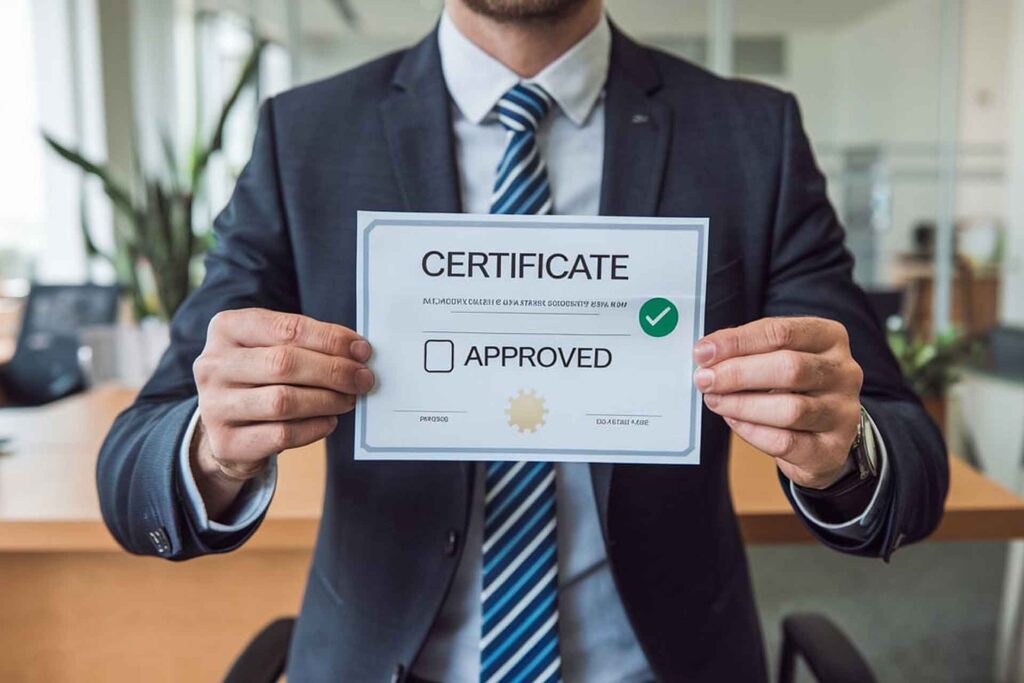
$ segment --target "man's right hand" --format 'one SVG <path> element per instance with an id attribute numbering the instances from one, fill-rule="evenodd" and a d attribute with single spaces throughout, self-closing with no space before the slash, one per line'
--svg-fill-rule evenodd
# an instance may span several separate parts
<path id="1" fill-rule="evenodd" d="M 367 392 L 374 386 L 374 375 L 364 364 L 372 354 L 369 342 L 348 328 L 299 315 L 252 308 L 219 312 L 211 321 L 204 350 L 192 367 L 198 389 L 200 419 L 190 448 L 191 468 L 211 521 L 217 518 L 231 505 L 245 481 L 262 471 L 271 455 L 311 443 L 328 436 L 337 426 L 338 416 L 353 409 L 356 396 Z"/>

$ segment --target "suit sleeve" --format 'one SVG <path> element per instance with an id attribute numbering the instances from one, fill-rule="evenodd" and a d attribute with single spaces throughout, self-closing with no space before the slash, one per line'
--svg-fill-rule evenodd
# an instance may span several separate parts
<path id="1" fill-rule="evenodd" d="M 843 537 L 800 516 L 809 530 L 828 546 L 850 553 L 888 558 L 899 545 L 919 540 L 933 532 L 941 518 L 948 486 L 948 462 L 942 436 L 904 380 L 865 294 L 852 280 L 853 259 L 844 246 L 844 233 L 827 197 L 825 179 L 816 164 L 794 97 L 786 96 L 779 192 L 768 267 L 769 283 L 765 293 L 764 309 L 766 316 L 816 316 L 835 320 L 847 327 L 853 356 L 865 371 L 861 401 L 877 427 L 888 456 L 890 486 L 868 534 L 858 538 Z M 787 497 L 795 504 L 788 482 L 782 481 Z"/>
<path id="2" fill-rule="evenodd" d="M 210 320 L 219 311 L 251 307 L 297 312 L 299 305 L 292 253 L 278 175 L 272 100 L 262 106 L 252 156 L 239 179 L 229 203 L 215 222 L 216 246 L 207 254 L 205 280 L 180 308 L 171 323 L 171 341 L 156 370 L 132 406 L 118 416 L 101 449 L 97 469 L 97 483 L 103 519 L 114 538 L 131 553 L 156 555 L 176 560 L 237 548 L 255 531 L 263 517 L 246 528 L 229 533 L 210 533 L 198 526 L 189 511 L 178 462 L 180 446 L 198 402 L 192 371 L 193 362 L 203 349 Z"/>

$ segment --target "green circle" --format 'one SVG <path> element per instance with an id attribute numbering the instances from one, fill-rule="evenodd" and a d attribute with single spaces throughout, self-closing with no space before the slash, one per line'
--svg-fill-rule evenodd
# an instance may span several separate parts
<path id="1" fill-rule="evenodd" d="M 654 337 L 665 337 L 674 331 L 678 323 L 679 317 L 678 311 L 675 305 L 667 299 L 659 297 L 650 299 L 641 306 L 639 314 L 639 321 L 641 329 L 648 335 Z"/>

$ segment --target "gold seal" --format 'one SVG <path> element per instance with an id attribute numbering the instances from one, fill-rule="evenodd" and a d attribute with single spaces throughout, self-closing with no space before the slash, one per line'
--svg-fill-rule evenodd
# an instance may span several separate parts
<path id="1" fill-rule="evenodd" d="M 545 407 L 545 400 L 539 396 L 531 389 L 528 393 L 521 388 L 518 395 L 509 399 L 509 406 L 505 411 L 508 416 L 508 426 L 517 428 L 520 433 L 528 431 L 532 433 L 545 424 L 545 415 L 549 412 Z"/>

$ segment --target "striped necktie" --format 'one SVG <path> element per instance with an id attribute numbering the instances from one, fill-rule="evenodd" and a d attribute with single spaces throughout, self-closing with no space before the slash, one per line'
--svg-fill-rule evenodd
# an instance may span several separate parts
<path id="1" fill-rule="evenodd" d="M 555 508 L 555 471 L 552 463 L 490 462 L 486 473 L 482 578 L 481 683 L 553 682 L 561 680 L 561 663 L 558 642 L 556 517 Z M 551 98 L 541 87 L 531 84 L 518 84 L 506 93 L 497 104 L 498 119 L 507 130 L 506 148 L 498 167 L 491 205 L 492 214 L 550 214 L 552 202 L 546 167 L 540 155 L 536 138 L 537 127 L 550 108 Z"/>

